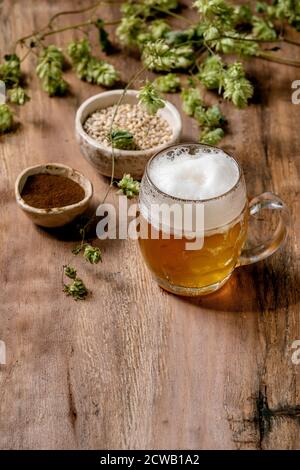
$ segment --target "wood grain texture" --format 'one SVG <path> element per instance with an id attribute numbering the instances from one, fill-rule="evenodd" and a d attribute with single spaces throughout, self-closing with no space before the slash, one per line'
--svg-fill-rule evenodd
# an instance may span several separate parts
<path id="1" fill-rule="evenodd" d="M 300 70 L 255 60 L 247 63 L 247 70 L 256 84 L 257 92 L 253 105 L 241 112 L 226 104 L 220 105 L 229 119 L 228 133 L 221 146 L 239 158 L 243 166 L 250 196 L 269 189 L 280 195 L 291 208 L 292 224 L 290 238 L 284 249 L 265 262 L 237 270 L 227 285 L 215 295 L 200 299 L 184 299 L 164 293 L 151 279 L 134 242 L 112 241 L 99 243 L 103 252 L 103 264 L 95 268 L 76 259 L 76 265 L 93 294 L 86 302 L 74 302 L 61 294 L 60 266 L 69 260 L 74 241 L 64 239 L 64 234 L 38 229 L 17 209 L 13 191 L 15 178 L 26 166 L 49 162 L 65 163 L 78 169 L 92 180 L 95 190 L 95 205 L 105 193 L 107 180 L 97 175 L 81 155 L 74 137 L 74 115 L 79 103 L 101 89 L 81 82 L 70 71 L 65 75 L 71 86 L 71 94 L 65 98 L 48 98 L 40 88 L 33 71 L 35 60 L 32 56 L 24 66 L 33 99 L 17 113 L 22 123 L 16 133 L 0 138 L 1 179 L 0 194 L 1 291 L 0 338 L 7 344 L 7 364 L 0 366 L 0 449 L 110 449 L 166 448 L 181 449 L 300 449 L 300 367 L 291 363 L 292 341 L 300 339 L 299 304 L 300 290 L 299 255 L 300 216 L 299 179 L 300 172 L 299 107 L 291 104 L 291 81 L 300 78 Z M 60 10 L 83 6 L 83 1 L 0 0 L 0 51 L 2 56 L 15 39 L 47 23 L 49 16 Z M 138 67 L 138 62 L 128 54 L 116 54 L 110 59 L 121 71 L 125 83 Z M 184 115 L 184 140 L 198 139 L 197 125 Z M 298 48 L 283 46 L 282 54 L 300 59 Z M 103 18 L 117 18 L 117 8 L 104 7 Z M 76 34 L 65 33 L 54 40 L 61 47 Z M 179 107 L 179 97 L 169 97 Z M 116 196 L 112 193 L 108 199 L 116 203 Z M 216 101 L 209 93 L 206 99 Z"/>

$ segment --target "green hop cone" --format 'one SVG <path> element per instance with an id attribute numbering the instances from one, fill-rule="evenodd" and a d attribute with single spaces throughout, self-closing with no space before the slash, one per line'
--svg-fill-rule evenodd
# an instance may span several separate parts
<path id="1" fill-rule="evenodd" d="M 72 267 L 67 265 L 68 266 L 64 266 L 64 274 L 68 277 L 72 279 L 75 279 L 77 274 L 77 273 L 76 269 Z"/>
<path id="2" fill-rule="evenodd" d="M 67 51 L 72 63 L 72 65 L 79 79 L 86 81 L 93 84 L 109 87 L 114 85 L 119 78 L 119 75 L 113 65 L 103 60 L 100 60 L 91 55 L 91 47 L 89 42 L 86 38 L 80 41 L 74 41 L 68 45 Z"/>
<path id="3" fill-rule="evenodd" d="M 84 251 L 84 258 L 89 262 L 92 264 L 98 264 L 102 259 L 101 251 L 98 247 L 94 247 L 90 245 L 86 245 Z"/>
<path id="4" fill-rule="evenodd" d="M 9 101 L 14 104 L 20 105 L 24 105 L 26 102 L 30 100 L 29 96 L 27 95 L 25 91 L 22 87 L 17 86 L 8 90 L 7 94 L 8 94 Z"/>
<path id="5" fill-rule="evenodd" d="M 72 249 L 72 253 L 75 255 L 77 255 L 83 250 L 84 246 L 82 243 L 81 245 L 77 245 L 76 247 Z"/>
<path id="6" fill-rule="evenodd" d="M 42 83 L 42 86 L 45 92 L 47 92 L 50 97 L 57 96 L 63 96 L 66 92 L 68 89 L 68 83 L 62 78 L 57 78 L 49 76 L 44 79 Z"/>
<path id="7" fill-rule="evenodd" d="M 216 105 L 209 107 L 206 112 L 207 125 L 210 127 L 217 127 L 224 124 L 226 121 L 224 116 L 217 105 Z"/>
<path id="8" fill-rule="evenodd" d="M 203 105 L 203 101 L 199 90 L 195 88 L 188 88 L 190 89 L 185 89 L 181 91 L 182 105 L 183 111 L 190 116 L 193 116 L 196 108 Z"/>
<path id="9" fill-rule="evenodd" d="M 200 68 L 199 72 L 198 77 L 203 85 L 208 89 L 216 89 L 220 91 L 222 87 L 223 83 L 224 69 L 224 64 L 220 56 L 216 55 L 212 55 L 207 58 L 203 63 Z"/>
<path id="10" fill-rule="evenodd" d="M 230 4 L 230 3 L 225 0 L 194 0 L 194 7 L 198 8 L 199 13 L 203 15 L 212 19 L 216 16 L 226 19 L 230 20 L 229 19 L 234 16 L 234 8 Z"/>
<path id="11" fill-rule="evenodd" d="M 171 73 L 168 74 L 163 76 L 161 76 L 154 80 L 153 84 L 158 91 L 164 93 L 175 93 L 179 90 L 180 90 L 181 85 L 179 77 L 175 74 Z"/>
<path id="12" fill-rule="evenodd" d="M 13 87 L 18 85 L 21 79 L 21 74 L 20 61 L 19 57 L 15 54 L 9 55 L 4 55 L 4 62 L 0 64 L 0 80 L 4 81 L 7 88 Z"/>
<path id="13" fill-rule="evenodd" d="M 225 123 L 225 119 L 217 105 L 212 106 L 206 109 L 202 106 L 199 106 L 195 109 L 194 116 L 201 126 L 203 126 L 207 128 L 211 128 L 218 127 L 224 124 Z"/>
<path id="14" fill-rule="evenodd" d="M 240 62 L 235 62 L 227 66 L 226 74 L 225 78 L 227 79 L 238 80 L 245 77 L 246 74 L 245 71 L 243 64 Z"/>
<path id="15" fill-rule="evenodd" d="M 87 73 L 85 78 L 88 82 L 109 87 L 115 84 L 119 77 L 117 72 L 114 67 L 114 66 L 104 61 L 96 59 L 95 57 L 91 57 L 87 66 Z"/>
<path id="16" fill-rule="evenodd" d="M 0 133 L 4 133 L 10 131 L 13 125 L 13 116 L 12 112 L 8 106 L 7 104 L 1 104 L 0 107 Z"/>
<path id="17" fill-rule="evenodd" d="M 168 32 L 170 32 L 171 29 L 168 23 L 167 23 L 162 19 L 157 19 L 153 21 L 152 21 L 149 26 L 149 33 L 152 40 L 152 41 L 156 41 L 157 40 L 165 37 Z"/>
<path id="18" fill-rule="evenodd" d="M 82 60 L 78 62 L 73 64 L 73 68 L 76 73 L 77 77 L 81 80 L 87 81 L 87 80 L 89 73 L 89 66 L 90 58 L 86 57 L 88 58 L 83 58 Z"/>
<path id="19" fill-rule="evenodd" d="M 61 49 L 57 47 L 54 45 L 50 45 L 44 48 L 43 48 L 40 54 L 39 58 L 38 63 L 41 67 L 46 63 L 55 63 L 58 67 L 62 68 L 64 63 L 64 57 Z"/>
<path id="20" fill-rule="evenodd" d="M 87 39 L 83 39 L 80 41 L 74 41 L 69 44 L 67 48 L 67 52 L 71 59 L 73 64 L 80 62 L 84 59 L 89 58 L 91 53 L 91 47 L 89 42 Z"/>
<path id="21" fill-rule="evenodd" d="M 118 192 L 121 194 L 125 195 L 129 199 L 133 198 L 139 194 L 140 187 L 140 183 L 132 178 L 129 174 L 124 174 L 123 178 L 118 182 L 118 187 L 120 188 Z"/>
<path id="22" fill-rule="evenodd" d="M 169 46 L 166 41 L 160 39 L 154 42 L 150 42 L 145 44 L 142 54 L 142 60 L 145 66 L 150 70 L 159 72 L 162 71 L 168 72 L 177 69 L 185 69 L 191 66 L 194 60 L 194 49 L 189 45 L 181 45 L 174 47 Z"/>
<path id="23" fill-rule="evenodd" d="M 209 128 L 203 130 L 200 137 L 200 143 L 210 145 L 216 145 L 220 142 L 224 135 L 224 132 L 222 128 L 218 128 L 211 130 Z"/>
<path id="24" fill-rule="evenodd" d="M 174 64 L 174 55 L 172 51 L 168 45 L 163 40 L 159 40 L 155 42 L 150 42 L 146 44 L 143 50 L 142 55 L 142 60 L 144 64 L 149 70 L 164 71 L 169 71 L 173 68 Z"/>
<path id="25" fill-rule="evenodd" d="M 50 97 L 57 95 L 59 96 L 65 94 L 68 88 L 68 83 L 62 78 L 63 72 L 64 57 L 63 55 L 62 50 L 53 45 L 49 45 L 49 46 L 43 49 L 39 55 L 38 64 L 36 68 L 36 72 L 41 81 L 43 90 L 47 92 Z"/>
<path id="26" fill-rule="evenodd" d="M 207 121 L 206 114 L 206 109 L 204 106 L 200 105 L 195 108 L 193 115 L 200 125 L 205 125 Z"/>
<path id="27" fill-rule="evenodd" d="M 249 100 L 253 95 L 254 90 L 252 85 L 250 81 L 245 77 L 245 71 L 242 63 L 238 62 L 229 65 L 224 75 L 224 91 L 223 96 L 224 98 L 232 101 L 235 106 L 239 108 L 243 108 L 247 106 Z"/>
<path id="28" fill-rule="evenodd" d="M 239 108 L 244 108 L 248 105 L 248 101 L 253 95 L 253 87 L 251 83 L 245 78 L 241 78 L 237 80 L 225 79 L 224 91 L 223 95 L 224 99 L 231 100 L 234 105 Z"/>
<path id="29" fill-rule="evenodd" d="M 66 295 L 71 296 L 76 300 L 84 300 L 88 294 L 88 291 L 82 280 L 78 278 L 76 278 L 72 283 L 68 285 L 64 285 L 64 291 Z"/>
<path id="30" fill-rule="evenodd" d="M 155 87 L 151 82 L 147 81 L 145 85 L 140 90 L 138 96 L 139 103 L 145 108 L 148 114 L 152 115 L 156 114 L 159 109 L 165 107 L 165 101 L 161 97 L 158 91 Z"/>
<path id="31" fill-rule="evenodd" d="M 137 44 L 137 40 L 138 36 L 142 33 L 145 27 L 144 21 L 139 17 L 132 14 L 132 16 L 126 16 L 122 18 L 120 23 L 116 30 L 116 34 L 121 44 L 127 46 L 133 46 Z"/>

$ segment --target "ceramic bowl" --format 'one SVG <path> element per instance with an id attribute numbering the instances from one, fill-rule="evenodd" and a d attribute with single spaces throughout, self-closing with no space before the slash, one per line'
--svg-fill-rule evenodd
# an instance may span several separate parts
<path id="1" fill-rule="evenodd" d="M 97 110 L 111 106 L 117 103 L 124 90 L 112 90 L 95 95 L 83 102 L 76 113 L 75 126 L 76 137 L 79 143 L 81 151 L 88 161 L 103 175 L 110 177 L 112 172 L 112 152 L 111 148 L 105 146 L 89 136 L 83 129 L 83 125 L 88 116 Z M 158 111 L 158 115 L 168 122 L 173 132 L 172 137 L 167 143 L 144 150 L 124 150 L 114 149 L 114 158 L 115 162 L 114 169 L 114 174 L 115 178 L 119 179 L 123 177 L 124 173 L 130 173 L 134 178 L 139 179 L 142 177 L 145 167 L 148 161 L 154 154 L 179 141 L 182 129 L 182 123 L 180 115 L 175 106 L 166 100 L 166 106 Z M 122 100 L 122 104 L 137 104 L 137 100 L 138 91 L 132 90 L 128 90 Z"/>
<path id="2" fill-rule="evenodd" d="M 37 225 L 50 228 L 51 227 L 59 227 L 69 223 L 75 218 L 83 213 L 87 208 L 93 194 L 93 188 L 91 182 L 84 176 L 76 170 L 64 165 L 56 163 L 50 163 L 48 164 L 40 165 L 29 167 L 22 172 L 18 177 L 15 184 L 15 192 L 16 200 L 19 206 L 32 221 Z M 35 174 L 42 174 L 47 174 L 65 176 L 78 183 L 85 190 L 85 197 L 77 203 L 62 207 L 47 209 L 36 208 L 29 205 L 22 199 L 21 194 L 28 177 Z"/>

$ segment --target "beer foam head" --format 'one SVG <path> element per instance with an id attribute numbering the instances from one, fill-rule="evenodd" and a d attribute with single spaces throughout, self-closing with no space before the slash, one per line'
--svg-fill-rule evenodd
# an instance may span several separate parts
<path id="1" fill-rule="evenodd" d="M 246 204 L 246 192 L 244 180 L 240 174 L 240 170 L 236 161 L 222 150 L 203 145 L 188 145 L 182 144 L 162 152 L 153 158 L 148 165 L 147 174 L 143 179 L 140 197 L 140 206 L 142 214 L 148 219 L 152 204 L 167 204 L 171 205 L 178 202 L 184 206 L 185 200 L 192 201 L 196 205 L 202 205 L 204 212 L 204 230 L 217 230 L 235 220 L 242 212 Z M 150 222 L 156 225 L 155 220 Z"/>
<path id="2" fill-rule="evenodd" d="M 208 153 L 200 149 L 198 152 L 192 155 L 186 152 L 182 151 L 176 149 L 171 155 L 165 154 L 160 155 L 152 161 L 149 170 L 149 174 L 150 178 L 156 187 L 168 195 L 182 199 L 195 200 L 204 200 L 218 197 L 224 194 L 234 187 L 239 178 L 239 169 L 236 161 L 218 149 L 213 149 Z"/>

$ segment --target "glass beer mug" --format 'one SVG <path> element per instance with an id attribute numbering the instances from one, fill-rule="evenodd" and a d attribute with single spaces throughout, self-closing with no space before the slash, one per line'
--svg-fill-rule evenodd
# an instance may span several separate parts
<path id="1" fill-rule="evenodd" d="M 140 233 L 139 242 L 142 254 L 149 269 L 160 286 L 166 290 L 175 294 L 191 296 L 208 294 L 220 288 L 230 277 L 236 267 L 253 263 L 265 259 L 276 251 L 286 239 L 289 223 L 289 212 L 282 200 L 272 193 L 264 193 L 248 202 L 243 173 L 239 163 L 232 157 L 220 149 L 202 144 L 182 144 L 172 146 L 154 155 L 147 165 L 141 184 L 139 201 L 140 219 Z M 246 249 L 245 244 L 247 237 L 249 218 L 263 209 L 269 209 L 280 211 L 280 221 L 270 240 L 252 249 Z M 188 231 L 185 226 L 188 219 Z"/>

